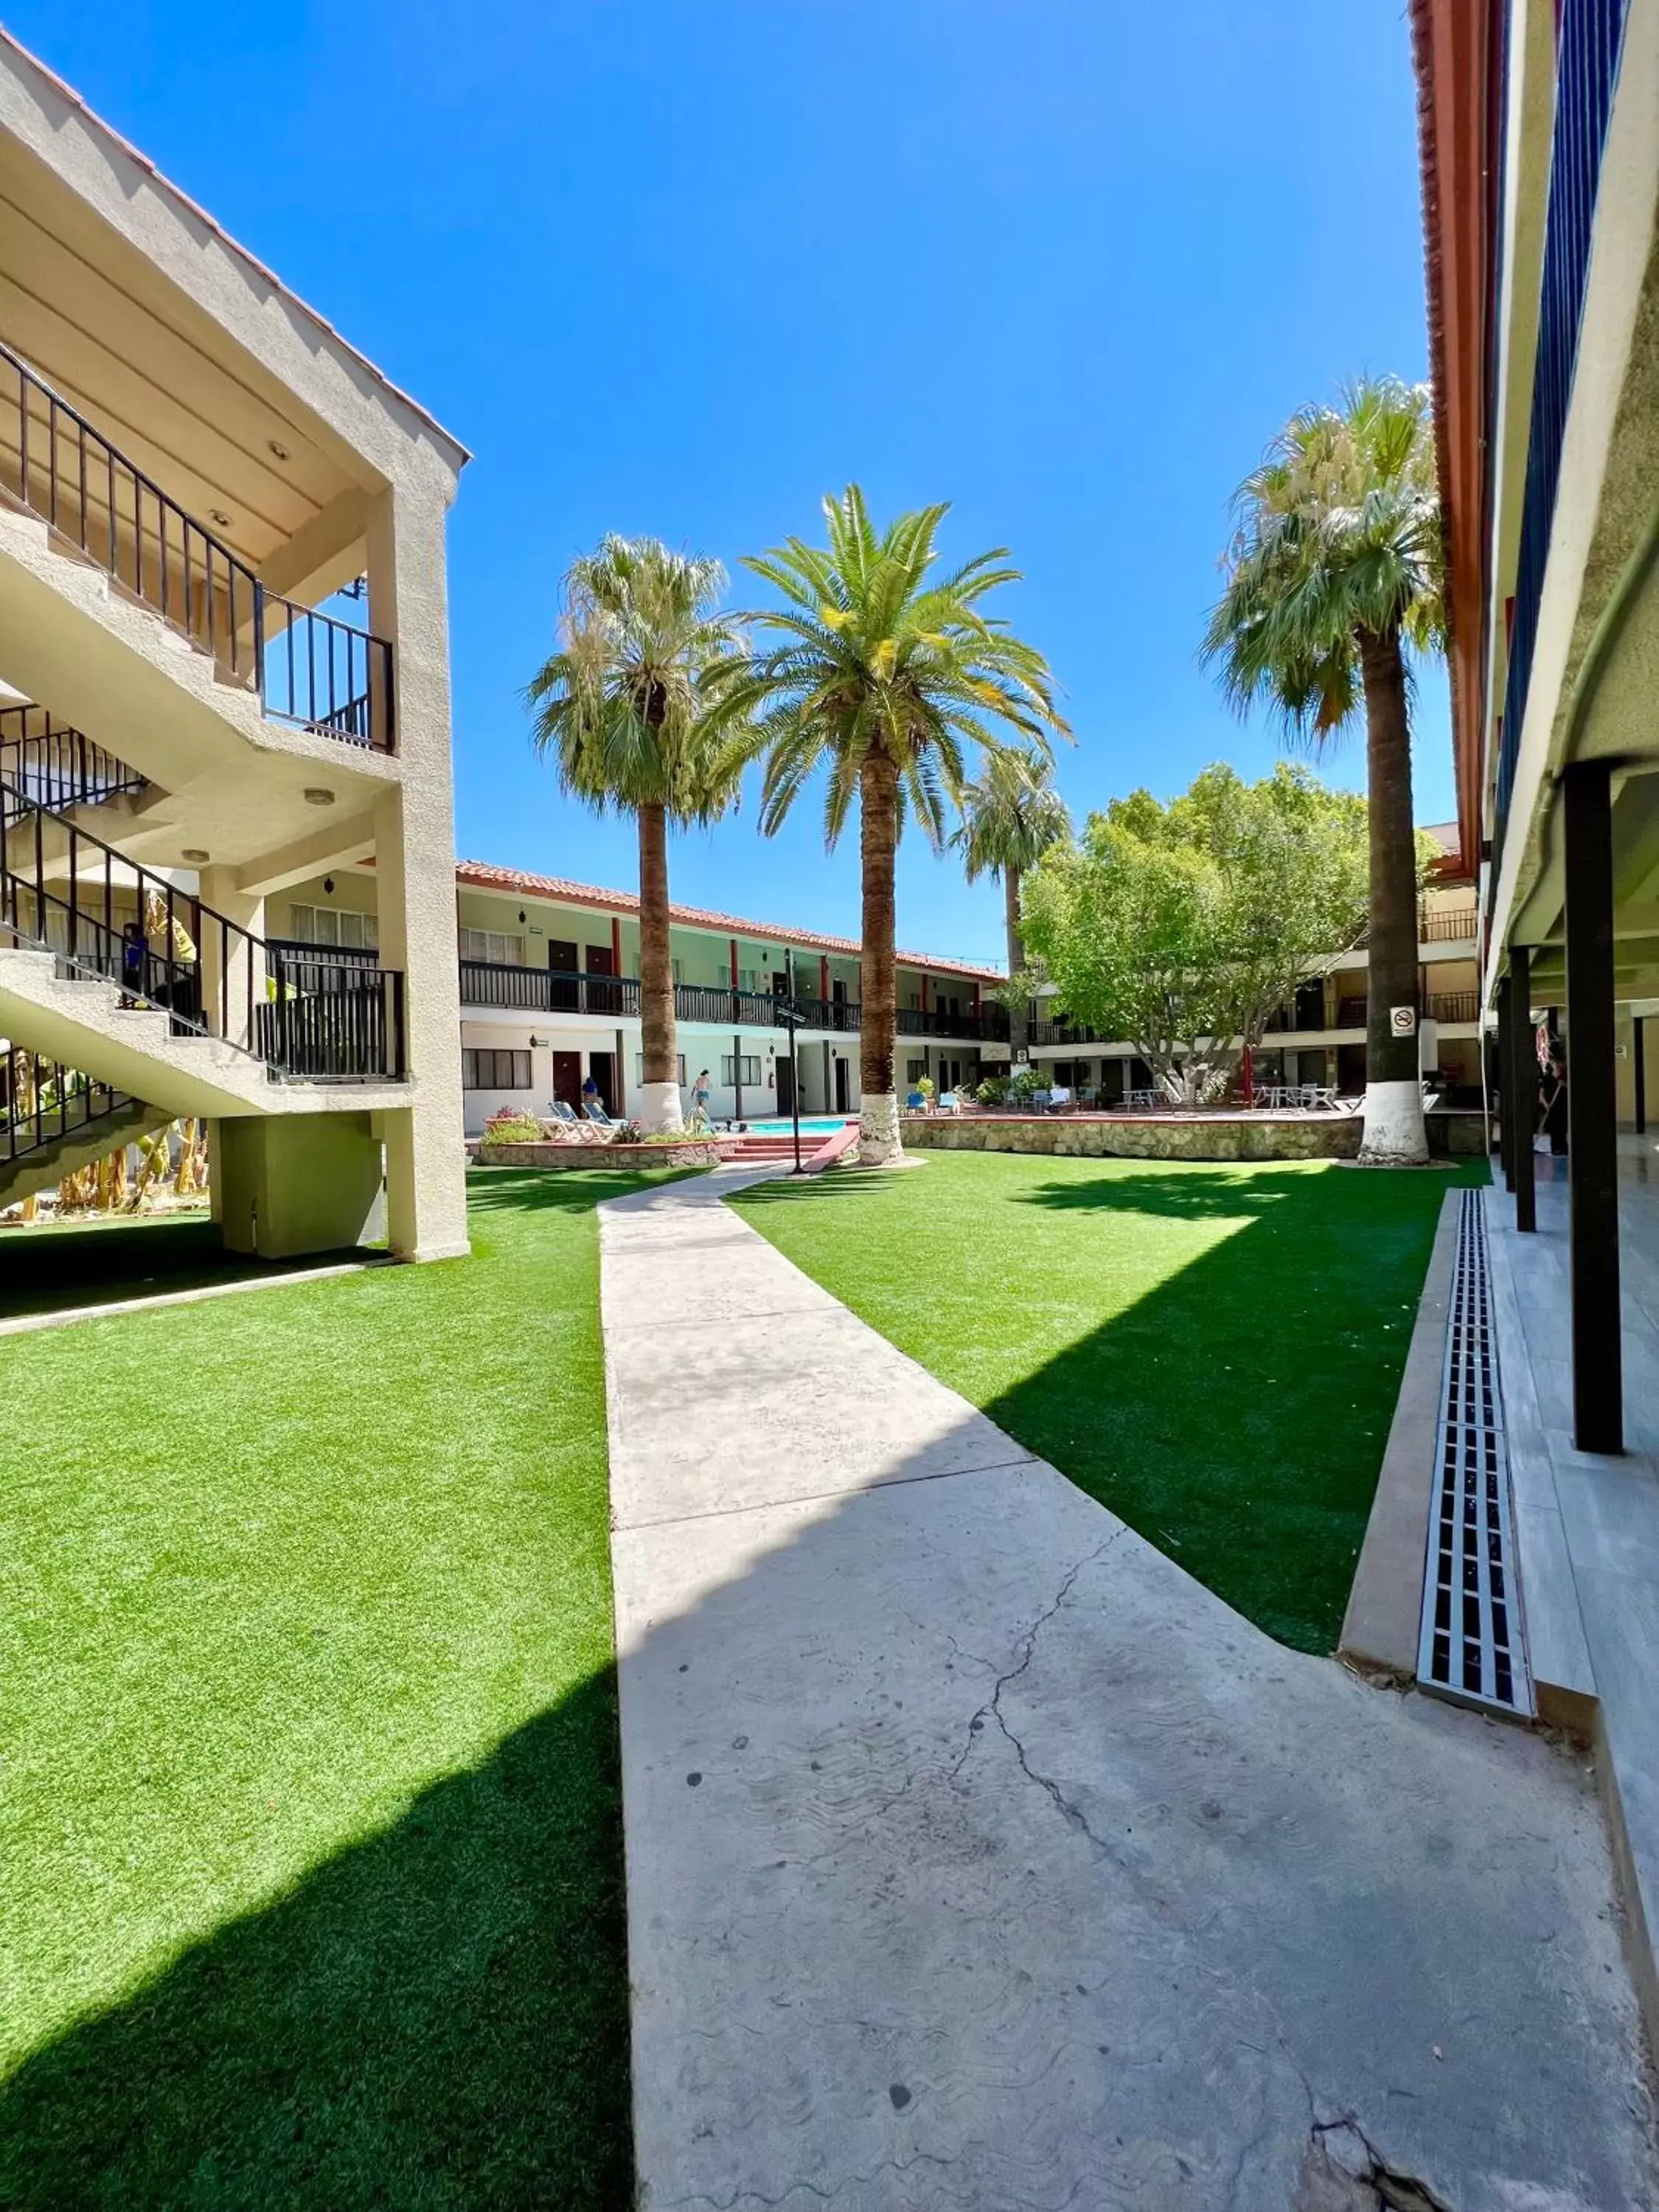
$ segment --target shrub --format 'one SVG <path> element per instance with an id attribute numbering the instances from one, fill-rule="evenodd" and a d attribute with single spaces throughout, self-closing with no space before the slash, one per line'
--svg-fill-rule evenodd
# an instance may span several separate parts
<path id="1" fill-rule="evenodd" d="M 541 1121 L 526 1110 L 503 1108 L 490 1116 L 484 1125 L 483 1141 L 489 1144 L 533 1143 L 542 1141 L 544 1134 Z"/>

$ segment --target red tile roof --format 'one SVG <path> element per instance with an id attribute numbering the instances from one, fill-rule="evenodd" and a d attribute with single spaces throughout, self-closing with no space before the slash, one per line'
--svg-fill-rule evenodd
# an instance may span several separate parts
<path id="1" fill-rule="evenodd" d="M 638 915 L 638 895 L 462 859 L 455 866 L 459 884 L 552 899 L 621 915 Z M 671 908 L 672 921 L 753 939 L 772 939 L 858 957 L 862 949 L 856 940 L 775 923 L 757 921 L 720 912 L 675 904 Z M 896 957 L 907 964 L 980 980 L 1001 981 L 1003 971 L 997 967 L 899 950 Z"/>

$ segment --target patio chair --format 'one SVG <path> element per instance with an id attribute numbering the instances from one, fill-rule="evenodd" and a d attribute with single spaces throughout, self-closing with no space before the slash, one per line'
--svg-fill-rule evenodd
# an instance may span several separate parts
<path id="1" fill-rule="evenodd" d="M 612 1131 L 623 1126 L 621 1121 L 609 1114 L 599 1101 L 584 1100 L 583 1109 L 587 1120 L 594 1125 L 607 1131 Z"/>
<path id="2" fill-rule="evenodd" d="M 926 1110 L 927 1101 L 924 1094 L 918 1091 L 913 1090 L 908 1092 L 906 1102 L 906 1110 L 913 1114 L 921 1113 Z"/>
<path id="3" fill-rule="evenodd" d="M 568 1102 L 555 1099 L 549 1102 L 548 1117 L 544 1126 L 556 1140 L 566 1142 L 580 1141 L 583 1125 Z"/>
<path id="4" fill-rule="evenodd" d="M 961 1111 L 961 1103 L 957 1093 L 953 1091 L 946 1091 L 937 1101 L 939 1111 L 955 1115 Z"/>

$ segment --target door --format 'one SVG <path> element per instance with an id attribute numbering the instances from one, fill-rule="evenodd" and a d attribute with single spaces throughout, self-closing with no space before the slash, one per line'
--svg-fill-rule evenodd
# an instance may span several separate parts
<path id="1" fill-rule="evenodd" d="M 845 1058 L 838 1057 L 834 1061 L 834 1087 L 835 1111 L 843 1114 L 850 1113 L 850 1064 Z"/>
<path id="2" fill-rule="evenodd" d="M 590 1070 L 599 1092 L 601 1103 L 608 1114 L 616 1115 L 615 1054 L 610 1052 L 592 1051 L 588 1054 Z"/>
<path id="3" fill-rule="evenodd" d="M 580 1008 L 580 985 L 575 976 L 579 967 L 578 948 L 574 941 L 550 939 L 548 948 L 548 965 L 552 975 L 550 984 L 550 1008 L 555 1011 L 577 1012 Z"/>
<path id="4" fill-rule="evenodd" d="M 613 952 L 610 945 L 598 945 L 589 944 L 586 948 L 585 957 L 586 972 L 590 977 L 611 976 L 616 972 Z M 588 1011 L 598 1013 L 615 1013 L 620 1011 L 620 993 L 603 983 L 590 982 L 587 987 Z"/>
<path id="5" fill-rule="evenodd" d="M 580 1112 L 582 1079 L 580 1053 L 572 1051 L 555 1051 L 552 1056 L 553 1073 L 553 1094 L 555 1100 L 568 1103 Z"/>
<path id="6" fill-rule="evenodd" d="M 792 1059 L 781 1054 L 776 1062 L 777 1112 L 781 1115 L 793 1115 L 794 1095 L 794 1072 Z"/>
<path id="7" fill-rule="evenodd" d="M 772 995 L 783 998 L 788 994 L 789 981 L 787 971 L 774 971 L 771 979 Z"/>

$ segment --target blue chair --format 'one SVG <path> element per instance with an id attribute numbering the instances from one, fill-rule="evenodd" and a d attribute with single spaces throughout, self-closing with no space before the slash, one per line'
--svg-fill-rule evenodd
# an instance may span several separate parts
<path id="1" fill-rule="evenodd" d="M 913 1113 L 919 1113 L 925 1110 L 927 1103 L 924 1095 L 918 1091 L 912 1090 L 908 1094 L 906 1103 L 907 1110 Z"/>

